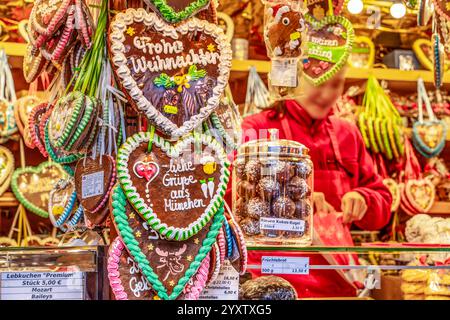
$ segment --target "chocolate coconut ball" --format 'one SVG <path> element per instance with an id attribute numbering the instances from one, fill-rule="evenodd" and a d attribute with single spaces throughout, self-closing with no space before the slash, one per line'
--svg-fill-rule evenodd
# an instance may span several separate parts
<path id="1" fill-rule="evenodd" d="M 260 198 L 256 197 L 249 200 L 246 207 L 248 217 L 255 219 L 258 219 L 263 216 L 268 216 L 270 212 L 268 204 Z"/>
<path id="2" fill-rule="evenodd" d="M 249 182 L 257 182 L 255 181 L 259 180 L 261 172 L 261 165 L 259 161 L 257 160 L 249 160 L 246 164 L 244 170 L 245 175 Z"/>
<path id="3" fill-rule="evenodd" d="M 244 179 L 245 161 L 246 160 L 241 159 L 237 159 L 234 164 L 235 168 L 235 171 L 237 175 L 237 178 L 240 180 Z"/>
<path id="4" fill-rule="evenodd" d="M 298 162 L 296 166 L 296 175 L 300 176 L 305 179 L 307 179 L 310 175 L 312 173 L 312 169 L 311 165 L 307 162 Z"/>
<path id="5" fill-rule="evenodd" d="M 259 182 L 257 186 L 257 189 L 258 193 L 264 201 L 268 202 L 270 201 L 279 194 L 280 186 L 278 182 L 274 179 L 271 177 L 263 177 Z"/>
<path id="6" fill-rule="evenodd" d="M 248 199 L 252 198 L 256 196 L 256 189 L 255 185 L 246 180 L 242 180 L 238 182 L 237 187 L 237 192 L 240 197 L 244 199 Z"/>
<path id="7" fill-rule="evenodd" d="M 272 208 L 274 213 L 276 217 L 285 218 L 291 218 L 294 216 L 295 210 L 296 209 L 295 202 L 293 201 L 288 197 L 278 197 L 273 204 Z"/>
<path id="8" fill-rule="evenodd" d="M 305 180 L 297 176 L 295 176 L 288 182 L 287 186 L 287 190 L 289 195 L 293 200 L 297 201 L 304 198 L 305 197 L 309 194 L 310 190 L 309 186 Z"/>
<path id="9" fill-rule="evenodd" d="M 295 169 L 289 162 L 279 161 L 278 161 L 273 168 L 277 181 L 281 183 L 285 183 L 291 179 L 294 175 L 295 173 Z"/>
<path id="10" fill-rule="evenodd" d="M 295 202 L 295 218 L 300 219 L 304 219 L 308 217 L 311 213 L 311 207 L 308 201 L 304 200 L 300 200 L 300 201 Z"/>
<path id="11" fill-rule="evenodd" d="M 259 235 L 260 233 L 260 225 L 259 220 L 257 220 L 249 218 L 246 218 L 240 221 L 240 225 L 241 229 L 246 235 L 251 236 Z"/>

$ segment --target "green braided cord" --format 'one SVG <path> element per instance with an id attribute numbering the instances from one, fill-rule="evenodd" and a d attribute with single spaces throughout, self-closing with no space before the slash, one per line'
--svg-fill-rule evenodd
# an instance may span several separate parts
<path id="1" fill-rule="evenodd" d="M 63 132 L 61 136 L 58 140 L 54 142 L 55 147 L 59 148 L 63 146 L 67 141 L 74 127 L 75 127 L 84 102 L 83 93 L 75 91 L 70 93 L 66 96 L 61 98 L 58 102 L 53 111 L 54 113 L 58 106 L 70 99 L 73 98 L 75 102 L 75 105 L 69 121 L 65 127 Z"/>
<path id="2" fill-rule="evenodd" d="M 220 135 L 224 140 L 226 145 L 228 145 L 232 147 L 232 149 L 236 150 L 237 148 L 237 144 L 235 143 L 233 138 L 228 134 L 220 121 L 220 120 L 216 112 L 212 112 L 210 118 L 213 125 L 218 131 Z"/>
<path id="3" fill-rule="evenodd" d="M 85 110 L 83 115 L 80 121 L 77 126 L 76 130 L 72 137 L 68 145 L 64 147 L 66 150 L 70 150 L 75 143 L 76 142 L 77 142 L 83 132 L 91 121 L 91 117 L 95 107 L 95 103 L 94 102 L 89 96 L 85 96 L 86 101 Z M 91 134 L 91 137 L 95 135 Z"/>
<path id="4" fill-rule="evenodd" d="M 84 155 L 78 153 L 76 154 L 72 154 L 65 156 L 58 156 L 51 145 L 48 135 L 48 122 L 47 122 L 44 129 L 44 139 L 45 147 L 48 153 L 50 158 L 55 162 L 59 164 L 63 164 L 72 163 L 82 158 L 83 156 Z"/>
<path id="5" fill-rule="evenodd" d="M 209 4 L 210 0 L 198 0 L 192 3 L 184 9 L 178 12 L 175 11 L 172 7 L 167 4 L 166 0 L 150 0 L 158 10 L 163 18 L 167 21 L 171 23 L 177 23 L 187 19 L 205 7 Z"/>
<path id="6" fill-rule="evenodd" d="M 306 16 L 306 20 L 313 25 L 313 29 L 318 29 L 322 28 L 328 24 L 341 24 L 347 31 L 347 35 L 346 42 L 344 46 L 344 53 L 341 58 L 333 67 L 318 78 L 311 78 L 308 74 L 304 74 L 307 80 L 316 86 L 320 85 L 331 79 L 340 69 L 346 65 L 348 57 L 349 57 L 353 47 L 354 35 L 354 28 L 349 20 L 341 16 L 327 16 L 318 22 L 314 18 Z"/>
<path id="7" fill-rule="evenodd" d="M 147 258 L 140 248 L 139 243 L 135 237 L 132 229 L 128 223 L 128 217 L 126 213 L 126 197 L 121 187 L 118 184 L 114 189 L 112 196 L 113 217 L 114 221 L 118 228 L 119 233 L 129 251 L 141 269 L 143 273 L 161 299 L 168 300 L 174 300 L 179 296 L 189 280 L 194 276 L 203 260 L 210 251 L 215 242 L 220 229 L 222 226 L 224 218 L 224 211 L 223 206 L 215 215 L 213 221 L 205 239 L 202 243 L 202 246 L 183 276 L 179 280 L 173 289 L 172 293 L 168 295 L 167 289 L 154 272 Z"/>
<path id="8" fill-rule="evenodd" d="M 135 209 L 140 215 L 154 229 L 163 236 L 171 240 L 183 241 L 191 237 L 207 224 L 223 204 L 223 199 L 229 179 L 229 164 L 225 153 L 222 146 L 214 139 L 210 136 L 202 134 L 198 135 L 200 142 L 215 150 L 222 167 L 220 181 L 216 192 L 210 204 L 199 218 L 188 226 L 184 228 L 178 228 L 161 223 L 161 221 L 151 207 L 146 204 L 144 199 L 139 194 L 136 188 L 132 183 L 130 174 L 128 170 L 129 155 L 142 143 L 146 143 L 150 140 L 151 132 L 140 132 L 128 138 L 126 142 L 120 147 L 117 156 L 117 177 L 125 193 L 127 198 Z M 154 142 L 159 148 L 171 157 L 177 157 L 187 143 L 194 143 L 194 135 L 192 133 L 179 140 L 174 146 L 158 135 L 154 134 Z"/>
<path id="9" fill-rule="evenodd" d="M 63 164 L 62 167 L 65 171 L 66 172 L 72 177 L 74 176 L 74 172 L 72 168 L 70 166 Z"/>
<path id="10" fill-rule="evenodd" d="M 39 166 L 35 167 L 29 167 L 19 168 L 15 170 L 12 176 L 11 184 L 11 188 L 16 198 L 25 208 L 39 216 L 47 219 L 49 215 L 48 212 L 28 201 L 24 196 L 20 190 L 18 186 L 18 178 L 20 174 L 27 173 L 40 173 L 46 167 L 54 167 L 58 168 L 61 173 L 61 179 L 66 179 L 67 175 L 62 167 L 58 163 L 43 162 Z"/>
<path id="11" fill-rule="evenodd" d="M 388 160 L 392 160 L 393 156 L 392 151 L 389 140 L 388 133 L 388 124 L 387 119 L 383 119 L 381 127 L 382 131 L 382 136 L 384 141 L 385 151 L 385 155 Z"/>

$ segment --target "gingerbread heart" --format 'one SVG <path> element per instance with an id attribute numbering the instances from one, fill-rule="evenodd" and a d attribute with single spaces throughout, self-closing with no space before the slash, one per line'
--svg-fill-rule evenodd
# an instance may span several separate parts
<path id="1" fill-rule="evenodd" d="M 108 254 L 108 267 L 107 265 L 109 282 L 116 300 L 143 300 L 156 299 L 157 295 L 154 291 L 137 264 L 126 250 L 124 245 L 120 237 L 117 237 L 110 246 Z"/>
<path id="2" fill-rule="evenodd" d="M 429 70 L 433 70 L 432 51 L 432 44 L 430 40 L 428 39 L 417 39 L 413 44 L 413 50 L 422 67 Z"/>
<path id="3" fill-rule="evenodd" d="M 350 57 L 348 60 L 349 65 L 355 68 L 372 68 L 374 63 L 375 55 L 375 47 L 373 41 L 369 37 L 361 36 L 357 36 L 354 41 L 353 46 Z"/>
<path id="4" fill-rule="evenodd" d="M 415 146 L 418 151 L 425 156 L 429 157 L 433 157 L 439 154 L 443 149 L 445 147 L 447 131 L 447 127 L 445 122 L 441 120 L 436 120 L 432 121 L 427 121 L 419 122 L 414 123 L 413 128 L 413 141 Z"/>
<path id="5" fill-rule="evenodd" d="M 347 0 L 332 0 L 331 2 L 328 0 L 307 0 L 306 5 L 308 9 L 308 14 L 317 20 L 321 20 L 322 19 L 329 14 L 330 9 L 334 10 L 333 11 L 333 15 L 338 16 L 341 12 Z M 332 8 L 330 8 L 330 3 L 332 4 Z"/>
<path id="6" fill-rule="evenodd" d="M 435 9 L 438 13 L 439 15 L 443 17 L 448 21 L 450 21 L 450 8 L 447 3 L 447 1 L 439 0 L 432 0 Z"/>
<path id="7" fill-rule="evenodd" d="M 189 134 L 173 145 L 158 135 L 154 136 L 151 153 L 147 152 L 149 141 L 151 136 L 149 132 L 141 132 L 128 138 L 119 150 L 117 158 L 117 175 L 127 197 L 133 206 L 152 228 L 171 240 L 185 240 L 198 233 L 221 207 L 229 177 L 228 162 L 222 146 L 210 136 Z M 160 167 L 148 181 L 141 171 L 135 171 L 139 166 L 145 164 Z"/>
<path id="8" fill-rule="evenodd" d="M 24 77 L 27 83 L 30 83 L 37 79 L 38 76 L 48 67 L 49 63 L 42 55 L 40 51 L 35 49 L 31 44 L 27 44 L 26 50 L 23 61 L 23 71 Z"/>
<path id="9" fill-rule="evenodd" d="M 36 96 L 32 95 L 28 95 L 18 99 L 14 104 L 14 112 L 15 116 L 16 124 L 21 134 L 24 136 L 24 129 L 26 125 L 27 127 L 29 117 L 34 107 L 42 101 Z"/>
<path id="10" fill-rule="evenodd" d="M 3 146 L 0 146 L 0 186 L 3 186 L 7 181 L 10 176 L 11 176 L 14 169 L 14 156 L 11 152 L 10 150 Z M 6 189 L 7 187 L 4 188 L 0 187 L 0 189 Z M 1 191 L 0 194 L 2 193 Z"/>
<path id="11" fill-rule="evenodd" d="M 407 197 L 410 204 L 420 213 L 425 213 L 429 211 L 434 204 L 435 194 L 435 187 L 430 180 L 426 179 L 421 179 L 419 180 L 413 179 L 406 181 L 405 189 L 405 193 Z"/>
<path id="12" fill-rule="evenodd" d="M 14 104 L 7 101 L 3 99 L 0 99 L 0 134 L 1 138 L 6 139 L 7 139 L 12 135 L 18 131 L 18 128 L 15 120 L 14 111 Z"/>
<path id="13" fill-rule="evenodd" d="M 223 207 L 219 210 L 208 224 L 193 237 L 185 241 L 169 241 L 165 239 L 148 225 L 133 209 L 120 186 L 115 186 L 112 196 L 113 220 L 117 230 L 129 252 L 153 288 L 161 299 L 168 300 L 176 299 L 180 295 L 190 279 L 195 274 L 210 251 L 215 241 L 223 222 Z"/>
<path id="14" fill-rule="evenodd" d="M 241 136 L 241 121 L 240 117 L 239 112 L 233 102 L 227 99 L 223 99 L 220 103 L 218 108 L 211 114 L 210 119 L 213 126 L 217 131 L 222 140 L 228 154 L 229 148 L 233 150 L 237 148 L 238 143 Z"/>
<path id="15" fill-rule="evenodd" d="M 317 22 L 309 18 L 311 28 L 308 33 L 308 58 L 304 63 L 304 72 L 306 79 L 316 85 L 320 85 L 333 77 L 346 63 L 352 49 L 354 37 L 354 30 L 349 20 L 341 16 L 328 16 Z M 328 65 L 324 66 L 323 62 L 328 62 Z"/>
<path id="16" fill-rule="evenodd" d="M 44 157 L 49 156 L 45 148 L 45 144 L 43 140 L 41 140 L 40 124 L 44 114 L 48 111 L 48 106 L 50 110 L 52 107 L 47 105 L 49 103 L 42 103 L 35 106 L 31 112 L 28 118 L 28 129 L 32 142 L 38 149 Z"/>
<path id="17" fill-rule="evenodd" d="M 47 162 L 43 162 L 38 167 L 28 167 L 16 169 L 12 176 L 11 187 L 18 201 L 22 203 L 28 210 L 42 217 L 47 218 L 48 216 L 48 209 L 49 193 L 60 179 L 64 179 L 68 178 L 68 174 L 64 170 L 59 164 Z"/>
<path id="18" fill-rule="evenodd" d="M 187 19 L 209 6 L 210 0 L 143 0 L 156 11 L 167 21 L 171 23 L 177 23 Z"/>
<path id="19" fill-rule="evenodd" d="M 75 171 L 75 184 L 77 196 L 80 203 L 87 212 L 94 214 L 100 211 L 107 203 L 111 191 L 115 183 L 116 178 L 115 167 L 115 161 L 110 155 L 102 155 L 101 157 L 97 157 L 94 159 L 91 157 L 80 159 L 77 164 Z"/>
<path id="20" fill-rule="evenodd" d="M 188 133 L 201 124 L 219 104 L 220 97 L 226 87 L 229 76 L 232 56 L 230 45 L 219 27 L 206 21 L 193 18 L 176 27 L 168 25 L 155 14 L 147 12 L 143 9 L 129 9 L 123 13 L 119 13 L 111 23 L 109 38 L 110 44 L 109 48 L 114 70 L 124 90 L 131 98 L 131 102 L 161 131 L 173 137 L 179 137 Z"/>
<path id="21" fill-rule="evenodd" d="M 18 245 L 16 241 L 12 239 L 5 237 L 0 237 L 0 248 L 3 247 L 18 247 Z"/>
<path id="22" fill-rule="evenodd" d="M 33 7 L 32 11 L 30 15 L 30 21 L 32 29 L 38 33 L 43 37 L 42 44 L 46 38 L 52 35 L 66 20 L 67 12 L 72 4 L 73 4 L 73 0 L 36 0 Z"/>
<path id="23" fill-rule="evenodd" d="M 74 180 L 70 179 L 68 180 L 60 180 L 49 193 L 48 210 L 50 220 L 53 225 L 58 228 L 60 227 L 67 221 L 75 206 L 76 201 L 77 197 L 76 196 Z"/>

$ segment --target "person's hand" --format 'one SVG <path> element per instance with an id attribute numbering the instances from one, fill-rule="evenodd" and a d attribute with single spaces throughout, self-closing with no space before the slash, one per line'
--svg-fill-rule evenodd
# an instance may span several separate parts
<path id="1" fill-rule="evenodd" d="M 324 193 L 318 192 L 314 192 L 313 195 L 313 205 L 315 209 L 314 213 L 315 212 L 328 213 L 335 213 L 336 211 L 333 206 L 326 201 Z"/>
<path id="2" fill-rule="evenodd" d="M 364 197 L 360 193 L 353 191 L 346 193 L 343 197 L 341 201 L 341 209 L 343 213 L 343 223 L 350 223 L 354 221 L 358 221 L 362 219 L 366 213 L 368 208 Z"/>

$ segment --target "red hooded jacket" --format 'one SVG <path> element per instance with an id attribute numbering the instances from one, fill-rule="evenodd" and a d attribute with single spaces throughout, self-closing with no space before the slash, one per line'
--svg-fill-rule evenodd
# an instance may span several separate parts
<path id="1" fill-rule="evenodd" d="M 286 101 L 286 112 L 282 117 L 275 110 L 269 110 L 246 118 L 242 124 L 244 138 L 244 142 L 260 138 L 267 138 L 267 129 L 274 128 L 279 129 L 279 138 L 298 141 L 310 149 L 310 154 L 314 167 L 314 191 L 324 193 L 326 201 L 333 205 L 337 212 L 341 212 L 341 200 L 344 194 L 350 191 L 356 191 L 364 197 L 367 204 L 368 210 L 362 220 L 355 222 L 356 227 L 366 230 L 379 230 L 389 222 L 391 214 L 390 209 L 392 198 L 388 190 L 382 182 L 382 178 L 375 173 L 372 159 L 367 151 L 358 128 L 353 124 L 332 116 L 322 120 L 313 120 L 303 108 L 294 101 Z M 354 287 L 334 270 L 310 270 L 310 274 L 306 276 L 296 275 L 286 275 L 282 276 L 294 285 L 300 297 L 324 297 L 353 296 L 357 293 Z M 261 264 L 261 256 L 310 256 L 310 265 L 325 265 L 329 264 L 321 254 L 301 254 L 293 252 L 249 251 L 249 264 Z M 340 265 L 348 263 L 349 255 L 337 255 L 333 256 Z M 249 269 L 253 274 L 259 276 L 261 271 Z M 346 245 L 353 245 L 350 239 Z"/>

